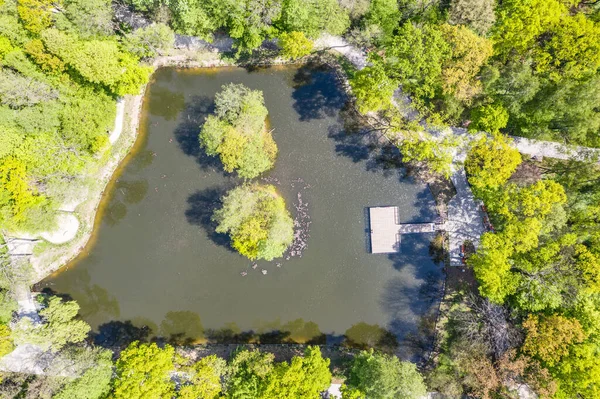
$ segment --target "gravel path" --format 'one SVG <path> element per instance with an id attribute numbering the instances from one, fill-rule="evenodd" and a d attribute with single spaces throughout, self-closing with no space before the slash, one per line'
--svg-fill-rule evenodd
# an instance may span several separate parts
<path id="1" fill-rule="evenodd" d="M 117 141 L 121 134 L 123 130 L 123 123 L 125 111 L 125 103 L 122 97 L 117 100 L 116 110 L 117 108 L 116 114 L 115 123 L 113 131 L 109 134 L 109 141 L 112 145 Z"/>

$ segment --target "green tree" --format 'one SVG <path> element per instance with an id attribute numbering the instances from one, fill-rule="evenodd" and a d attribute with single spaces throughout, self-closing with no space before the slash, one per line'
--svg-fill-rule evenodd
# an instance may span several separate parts
<path id="1" fill-rule="evenodd" d="M 294 356 L 290 363 L 284 362 L 277 364 L 269 378 L 268 385 L 264 399 L 278 399 L 282 398 L 297 399 L 317 399 L 321 398 L 321 393 L 329 388 L 331 381 L 331 373 L 329 369 L 330 360 L 323 358 L 319 347 L 308 346 L 305 351 L 304 356 Z"/>
<path id="2" fill-rule="evenodd" d="M 39 193 L 30 183 L 30 179 L 27 173 L 27 169 L 24 163 L 13 157 L 6 157 L 0 161 L 0 222 L 5 228 L 17 230 L 21 228 L 34 228 L 31 218 L 32 214 L 35 210 L 44 209 L 50 205 L 48 199 Z"/>
<path id="3" fill-rule="evenodd" d="M 11 330 L 9 326 L 5 324 L 0 324 L 0 358 L 8 354 L 13 351 L 14 347 L 12 338 L 12 334 Z"/>
<path id="4" fill-rule="evenodd" d="M 471 116 L 472 122 L 469 126 L 469 131 L 481 131 L 488 132 L 493 134 L 497 133 L 508 124 L 509 116 L 505 108 L 499 104 L 489 104 L 472 109 Z"/>
<path id="5" fill-rule="evenodd" d="M 562 15 L 566 14 L 567 10 L 565 5 L 556 0 L 508 0 L 502 2 L 498 9 L 498 20 L 493 33 L 496 53 L 505 59 L 514 51 L 517 54 L 523 54 L 529 50 L 535 43 L 536 39 L 543 33 L 554 28 L 559 24 Z"/>
<path id="6" fill-rule="evenodd" d="M 82 368 L 81 374 L 75 379 L 66 383 L 57 394 L 52 397 L 56 399 L 98 399 L 106 397 L 110 390 L 110 384 L 113 373 L 112 352 L 108 350 L 87 348 L 75 348 L 68 354 L 68 358 L 75 363 L 75 368 Z"/>
<path id="7" fill-rule="evenodd" d="M 482 236 L 480 248 L 468 261 L 473 267 L 480 286 L 480 293 L 495 303 L 503 303 L 510 295 L 516 295 L 516 303 L 529 311 L 537 311 L 548 308 L 556 308 L 562 303 L 564 291 L 579 287 L 571 276 L 570 268 L 575 256 L 573 235 L 565 235 L 558 240 L 551 236 L 550 241 L 546 244 L 546 235 L 552 234 L 547 225 L 549 216 L 558 213 L 566 201 L 564 190 L 560 185 L 552 181 L 540 181 L 529 186 L 521 187 L 510 184 L 486 197 L 486 204 L 495 222 L 497 233 L 486 233 Z M 558 254 L 564 254 L 562 261 Z M 540 246 L 540 236 L 543 242 Z"/>
<path id="8" fill-rule="evenodd" d="M 464 26 L 456 26 L 445 24 L 439 27 L 446 41 L 450 46 L 452 55 L 450 59 L 445 62 L 442 73 L 442 88 L 444 93 L 453 95 L 456 99 L 468 103 L 477 95 L 481 92 L 481 86 L 478 76 L 482 67 L 492 55 L 493 49 L 491 41 L 476 34 L 468 28 Z"/>
<path id="9" fill-rule="evenodd" d="M 495 15 L 494 10 L 496 2 L 495 0 L 452 0 L 449 12 L 449 23 L 456 25 L 466 25 L 468 26 L 481 35 L 486 35 L 490 28 L 494 25 L 495 19 Z"/>
<path id="10" fill-rule="evenodd" d="M 48 299 L 44 308 L 38 312 L 42 320 L 42 325 L 34 325 L 29 318 L 22 318 L 17 324 L 15 331 L 15 341 L 34 344 L 51 351 L 56 352 L 63 348 L 66 344 L 82 342 L 86 337 L 91 328 L 86 322 L 76 319 L 79 309 L 79 305 L 74 301 L 63 302 L 59 297 L 53 296 Z"/>
<path id="11" fill-rule="evenodd" d="M 116 95 L 138 94 L 139 88 L 148 81 L 151 68 L 140 66 L 132 56 L 119 50 L 117 41 L 101 40 L 79 41 L 77 38 L 55 29 L 48 29 L 41 33 L 42 40 L 48 51 L 60 58 L 74 69 L 84 78 L 90 82 L 104 85 L 112 90 Z"/>
<path id="12" fill-rule="evenodd" d="M 358 397 L 363 397 L 371 399 L 417 399 L 426 395 L 426 387 L 423 380 L 415 365 L 409 362 L 402 362 L 395 356 L 376 353 L 371 350 L 362 352 L 353 359 L 346 384 L 351 389 L 356 390 L 363 394 Z"/>
<path id="13" fill-rule="evenodd" d="M 12 320 L 13 314 L 17 309 L 17 304 L 15 300 L 9 292 L 4 290 L 0 290 L 0 324 L 8 324 Z M 0 245 L 7 245 L 1 240 Z"/>
<path id="14" fill-rule="evenodd" d="M 399 80 L 402 85 L 403 90 L 413 96 L 413 100 L 417 106 L 426 106 L 435 96 L 441 87 L 443 66 L 451 55 L 451 48 L 442 36 L 442 32 L 436 27 L 431 25 L 426 25 L 421 28 L 410 22 L 407 22 L 399 28 L 398 32 L 393 36 L 385 46 L 385 59 L 389 77 Z"/>
<path id="15" fill-rule="evenodd" d="M 357 72 L 350 80 L 350 84 L 352 88 L 352 92 L 355 96 L 358 109 L 362 114 L 384 110 L 392 106 L 391 102 L 394 91 L 398 86 L 398 83 L 388 77 L 383 66 L 379 63 L 376 63 L 371 66 L 368 66 Z"/>
<path id="16" fill-rule="evenodd" d="M 112 23 L 113 13 L 110 0 L 63 0 L 65 5 L 64 12 L 65 17 L 74 25 L 78 33 L 81 37 L 88 38 L 99 36 L 110 36 L 113 32 L 113 28 Z"/>
<path id="17" fill-rule="evenodd" d="M 8 69 L 0 69 L 0 103 L 8 106 L 13 109 L 18 109 L 53 100 L 58 97 L 58 92 L 45 83 L 23 76 Z"/>
<path id="18" fill-rule="evenodd" d="M 270 132 L 266 131 L 265 120 L 268 112 L 264 104 L 262 92 L 250 89 L 240 84 L 231 84 L 223 86 L 222 91 L 217 94 L 215 99 L 216 107 L 215 115 L 210 115 L 206 120 L 199 135 L 200 143 L 209 156 L 219 155 L 225 170 L 229 172 L 236 170 L 241 177 L 248 178 L 254 178 L 273 167 L 277 152 L 277 147 Z"/>
<path id="19" fill-rule="evenodd" d="M 177 0 L 169 2 L 170 9 L 173 15 L 173 27 L 178 33 L 198 36 L 206 40 L 211 40 L 213 31 L 219 26 L 219 21 L 214 18 L 210 9 L 213 3 L 209 1 L 203 2 L 199 0 Z M 154 7 L 156 3 L 151 0 L 133 0 L 132 3 L 142 10 L 147 10 Z"/>
<path id="20" fill-rule="evenodd" d="M 381 30 L 383 37 L 390 37 L 398 26 L 400 18 L 400 12 L 397 1 L 393 0 L 370 0 L 369 8 L 364 18 L 364 25 L 368 28 L 376 25 Z"/>
<path id="21" fill-rule="evenodd" d="M 18 3 L 18 14 L 24 28 L 33 33 L 38 34 L 44 29 L 50 26 L 52 22 L 52 11 L 54 0 L 20 0 Z"/>
<path id="22" fill-rule="evenodd" d="M 534 52 L 537 72 L 548 73 L 551 79 L 556 81 L 568 78 L 580 79 L 595 74 L 600 66 L 600 26 L 582 14 L 564 17 L 552 32 L 552 38 L 545 44 L 535 48 Z"/>
<path id="23" fill-rule="evenodd" d="M 126 50 L 140 58 L 147 58 L 156 56 L 164 51 L 172 48 L 174 44 L 174 33 L 169 27 L 164 24 L 153 24 L 143 28 L 137 29 L 125 37 L 124 44 Z"/>
<path id="24" fill-rule="evenodd" d="M 213 219 L 217 224 L 217 232 L 230 234 L 233 249 L 252 260 L 259 259 L 271 260 L 281 256 L 293 241 L 293 221 L 285 206 L 285 201 L 276 191 L 275 186 L 254 184 L 240 186 L 229 191 L 222 199 L 223 204 L 222 208 L 215 211 Z"/>
<path id="25" fill-rule="evenodd" d="M 184 399 L 209 398 L 215 398 L 221 391 L 221 379 L 226 370 L 226 361 L 214 355 L 211 355 L 203 358 L 190 367 L 189 372 L 191 376 L 187 383 L 182 386 L 178 393 L 178 397 Z"/>
<path id="26" fill-rule="evenodd" d="M 448 137 L 439 140 L 425 132 L 421 132 L 415 135 L 410 135 L 402 139 L 398 145 L 402 157 L 402 161 L 406 163 L 413 162 L 423 162 L 432 171 L 447 177 L 451 175 L 452 161 L 452 150 L 455 145 L 455 139 Z"/>
<path id="27" fill-rule="evenodd" d="M 226 397 L 231 399 L 244 398 L 262 398 L 266 391 L 269 379 L 274 370 L 274 365 L 273 363 L 274 355 L 270 353 L 262 353 L 257 350 L 250 351 L 244 350 L 236 353 L 230 362 L 225 379 L 226 387 Z"/>
<path id="28" fill-rule="evenodd" d="M 281 18 L 276 22 L 283 30 L 289 32 L 295 31 L 304 33 L 309 39 L 316 39 L 320 34 L 325 32 L 334 35 L 340 35 L 348 29 L 350 22 L 348 15 L 340 6 L 337 0 L 284 0 L 281 14 Z"/>
<path id="29" fill-rule="evenodd" d="M 313 49 L 313 43 L 301 32 L 283 32 L 279 37 L 279 44 L 281 47 L 281 54 L 283 58 L 295 60 L 296 59 L 301 58 L 311 53 Z"/>
<path id="30" fill-rule="evenodd" d="M 498 133 L 491 138 L 481 137 L 470 149 L 465 162 L 465 169 L 469 177 L 469 182 L 477 192 L 478 191 L 489 189 L 497 189 L 505 184 L 512 175 L 521 162 L 521 157 L 517 149 L 511 146 L 511 139 Z"/>
<path id="31" fill-rule="evenodd" d="M 113 395 L 115 399 L 160 399 L 174 396 L 174 384 L 170 379 L 170 372 L 174 370 L 174 348 L 168 345 L 160 349 L 155 343 L 149 344 L 143 344 L 135 341 L 126 348 L 120 355 L 116 363 L 116 377 L 113 382 Z"/>

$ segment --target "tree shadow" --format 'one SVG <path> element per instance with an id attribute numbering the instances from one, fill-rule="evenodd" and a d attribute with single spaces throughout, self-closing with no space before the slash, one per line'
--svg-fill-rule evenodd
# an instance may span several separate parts
<path id="1" fill-rule="evenodd" d="M 186 104 L 184 109 L 181 113 L 179 125 L 175 129 L 174 134 L 178 144 L 183 153 L 188 156 L 193 157 L 203 171 L 219 171 L 224 174 L 222 164 L 218 157 L 214 157 L 208 156 L 204 150 L 200 147 L 199 138 L 199 134 L 207 116 L 211 115 L 215 109 L 215 104 L 213 99 L 207 96 L 201 96 L 195 95 Z"/>
<path id="2" fill-rule="evenodd" d="M 134 325 L 130 319 L 126 321 L 111 321 L 103 324 L 98 327 L 98 331 L 92 334 L 92 339 L 94 344 L 105 348 L 116 349 L 124 349 L 131 343 L 135 341 L 148 342 L 149 338 L 152 334 L 152 329 L 149 325 L 144 325 L 140 327 Z"/>
<path id="3" fill-rule="evenodd" d="M 413 206 L 414 208 L 418 209 L 419 213 L 413 216 L 408 220 L 401 222 L 404 223 L 424 223 L 435 222 L 439 219 L 439 215 L 437 211 L 435 200 L 428 186 L 424 186 L 423 189 L 418 192 Z"/>
<path id="4" fill-rule="evenodd" d="M 294 89 L 292 96 L 294 101 L 293 106 L 299 116 L 301 121 L 307 121 L 315 119 L 323 119 L 327 117 L 334 117 L 344 105 L 347 100 L 347 96 L 341 88 L 336 77 L 331 68 L 325 65 L 309 63 L 299 68 L 296 73 L 293 79 Z"/>
<path id="5" fill-rule="evenodd" d="M 189 224 L 202 227 L 209 239 L 217 245 L 225 247 L 233 251 L 230 245 L 230 241 L 227 235 L 216 232 L 216 225 L 212 220 L 212 216 L 215 210 L 219 208 L 222 204 L 221 199 L 228 190 L 224 187 L 214 187 L 199 191 L 187 198 L 188 208 L 184 213 Z"/>
<path id="6" fill-rule="evenodd" d="M 398 179 L 401 180 L 405 178 L 406 170 L 402 162 L 400 151 L 396 146 L 389 143 L 382 136 L 383 133 L 373 128 L 366 126 L 360 115 L 358 115 L 351 104 L 348 101 L 339 112 L 336 123 L 328 128 L 328 137 L 335 141 L 335 151 L 337 155 L 350 158 L 355 163 L 364 163 L 365 169 L 370 172 L 381 173 L 386 177 L 397 175 Z"/>
<path id="7" fill-rule="evenodd" d="M 404 235 L 400 248 L 402 252 L 389 255 L 389 259 L 393 262 L 393 267 L 398 270 L 403 270 L 410 267 L 415 281 L 407 283 L 405 277 L 392 279 L 387 284 L 380 300 L 381 306 L 391 321 L 388 326 L 390 331 L 402 340 L 404 356 L 417 361 L 426 356 L 426 352 L 431 350 L 433 345 L 435 322 L 443 294 L 444 280 L 444 274 L 440 267 L 434 264 L 429 255 L 429 245 L 424 243 L 415 235 Z M 415 239 L 405 239 L 413 236 Z"/>

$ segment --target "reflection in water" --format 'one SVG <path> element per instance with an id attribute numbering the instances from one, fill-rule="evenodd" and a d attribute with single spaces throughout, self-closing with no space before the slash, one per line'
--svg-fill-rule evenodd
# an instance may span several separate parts
<path id="1" fill-rule="evenodd" d="M 76 300 L 80 307 L 80 315 L 84 318 L 90 316 L 99 317 L 105 319 L 115 319 L 120 317 L 120 308 L 117 299 L 105 289 L 96 284 L 92 285 L 89 271 L 83 268 L 79 268 L 75 267 L 70 271 L 69 276 L 71 286 L 73 287 L 67 295 L 55 292 L 49 287 L 44 287 L 42 291 L 52 295 L 58 295 L 68 300 Z"/>
<path id="2" fill-rule="evenodd" d="M 165 319 L 161 322 L 160 327 L 159 334 L 173 344 L 181 345 L 190 344 L 204 339 L 204 330 L 199 315 L 193 312 L 187 311 L 171 311 L 166 314 Z"/>
<path id="3" fill-rule="evenodd" d="M 183 109 L 185 105 L 185 99 L 183 93 L 179 92 L 171 92 L 168 88 L 158 85 L 152 85 L 150 91 L 149 111 L 151 115 L 160 116 L 168 120 L 175 120 Z"/>
<path id="4" fill-rule="evenodd" d="M 354 325 L 345 332 L 345 345 L 362 349 L 371 348 L 377 348 L 383 351 L 394 352 L 399 344 L 395 334 L 377 325 L 373 325 L 361 322 Z"/>
<path id="5" fill-rule="evenodd" d="M 151 165 L 155 158 L 154 152 L 150 150 L 143 150 L 145 151 L 140 151 L 136 154 L 131 163 L 127 165 L 129 170 L 130 167 L 132 172 L 137 173 L 141 172 L 143 169 Z"/>
<path id="6" fill-rule="evenodd" d="M 128 204 L 135 204 L 140 202 L 144 199 L 148 192 L 148 182 L 145 180 L 130 181 L 126 181 L 121 180 L 117 184 L 115 188 L 116 191 L 121 194 L 123 201 Z"/>
<path id="7" fill-rule="evenodd" d="M 132 181 L 121 180 L 117 181 L 113 193 L 113 195 L 107 207 L 104 220 L 109 226 L 114 226 L 124 219 L 127 214 L 127 205 L 130 205 L 139 203 L 148 195 L 148 182 L 144 179 Z"/>

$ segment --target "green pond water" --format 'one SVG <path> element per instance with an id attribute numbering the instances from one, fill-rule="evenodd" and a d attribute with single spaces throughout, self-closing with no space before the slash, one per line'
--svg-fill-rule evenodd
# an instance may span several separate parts
<path id="1" fill-rule="evenodd" d="M 348 343 L 391 347 L 411 357 L 430 341 L 431 324 L 439 299 L 443 271 L 430 258 L 430 234 L 403 235 L 400 254 L 369 254 L 367 210 L 369 206 L 398 205 L 401 222 L 424 222 L 436 219 L 433 199 L 427 187 L 406 177 L 397 165 L 395 150 L 375 146 L 374 135 L 355 125 L 345 107 L 346 97 L 331 71 L 322 67 L 304 66 L 256 69 L 224 68 L 205 70 L 160 69 L 155 74 L 146 94 L 141 130 L 143 140 L 106 199 L 107 205 L 95 242 L 80 259 L 41 283 L 42 288 L 77 299 L 81 307 L 81 316 L 93 326 L 98 344 L 115 345 L 129 339 L 158 336 L 177 342 L 289 342 Z M 231 250 L 226 236 L 216 234 L 210 218 L 223 193 L 240 182 L 223 171 L 218 159 L 206 157 L 199 148 L 197 136 L 204 118 L 212 111 L 215 92 L 230 81 L 263 91 L 271 128 L 280 151 L 275 168 L 261 179 L 276 186 L 299 224 L 299 234 L 306 245 L 302 255 L 254 264 Z"/>

